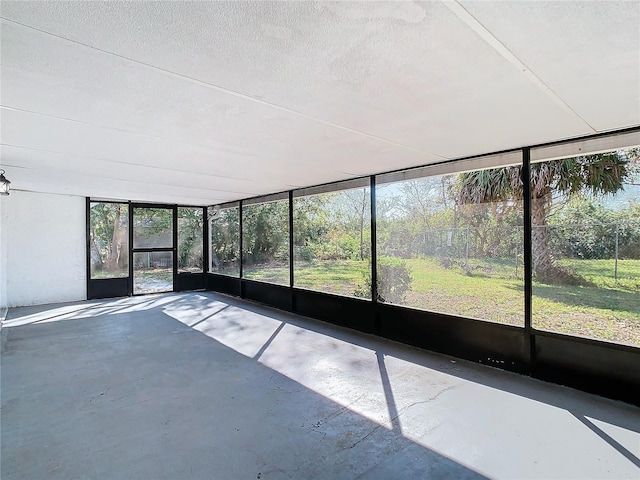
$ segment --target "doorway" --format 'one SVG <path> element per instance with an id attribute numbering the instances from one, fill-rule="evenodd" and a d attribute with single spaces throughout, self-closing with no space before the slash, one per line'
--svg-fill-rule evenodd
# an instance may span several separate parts
<path id="1" fill-rule="evenodd" d="M 205 211 L 204 207 L 182 207 L 167 205 L 98 201 L 87 200 L 87 298 L 92 299 L 200 289 L 205 288 L 204 268 L 206 264 L 204 242 L 206 238 Z"/>
<path id="2" fill-rule="evenodd" d="M 175 258 L 176 248 L 174 242 L 175 207 L 143 206 L 132 205 L 132 226 L 131 275 L 133 282 L 132 295 L 169 292 L 174 291 L 175 275 Z"/>

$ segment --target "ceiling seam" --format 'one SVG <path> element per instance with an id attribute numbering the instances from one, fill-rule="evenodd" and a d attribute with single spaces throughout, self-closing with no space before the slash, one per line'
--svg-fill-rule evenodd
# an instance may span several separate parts
<path id="1" fill-rule="evenodd" d="M 92 123 L 78 120 L 19 108 L 5 105 L 0 105 L 0 109 L 16 111 L 58 120 L 111 130 L 158 139 L 195 147 L 205 150 L 220 157 L 220 152 L 229 153 L 245 157 L 249 157 L 265 161 L 270 161 L 275 158 L 253 153 L 247 153 L 227 148 L 221 148 L 205 145 L 193 143 L 171 138 L 158 136 L 145 133 Z M 237 180 L 243 180 L 248 181 L 247 179 L 239 177 L 221 176 L 216 177 Z M 155 166 L 125 162 L 120 163 L 156 168 Z M 65 154 L 61 152 L 50 151 L 45 149 L 34 149 L 32 150 L 53 153 Z M 19 148 L 32 148 L 8 144 L 0 143 L 0 145 L 15 146 Z M 112 162 L 118 161 L 96 158 L 98 160 L 102 160 Z M 188 173 L 190 171 L 175 169 L 177 171 Z"/>
<path id="2" fill-rule="evenodd" d="M 249 153 L 225 147 L 214 147 L 207 145 L 189 142 L 183 140 L 155 135 L 148 133 L 124 129 L 108 125 L 98 124 L 60 116 L 20 108 L 2 104 L 0 104 L 0 109 L 4 109 L 36 115 L 88 126 L 102 128 L 119 132 L 142 136 L 154 139 L 164 140 L 213 151 L 229 153 L 241 155 L 247 157 L 252 157 L 263 160 L 268 160 L 268 158 L 254 153 Z"/>
<path id="3" fill-rule="evenodd" d="M 94 197 L 112 201 L 133 201 L 157 203 L 172 203 L 160 200 L 150 200 L 141 198 L 138 193 L 129 197 L 125 200 L 118 196 L 108 197 L 110 196 L 87 195 L 84 193 L 61 193 L 58 191 L 49 191 L 35 190 L 28 188 L 11 188 L 11 191 L 18 191 L 42 194 L 67 195 L 94 198 Z M 213 205 L 219 202 L 227 202 L 222 199 L 204 199 L 201 197 L 194 197 L 178 195 L 163 195 L 162 198 L 169 197 L 176 199 L 190 199 L 195 203 L 187 202 L 181 205 L 192 206 L 208 206 Z M 35 185 L 45 186 L 49 188 L 66 188 L 59 185 L 36 181 L 31 181 L 23 183 L 28 186 Z M 103 192 L 116 192 L 109 189 L 104 189 Z M 156 194 L 150 194 L 153 196 L 159 196 Z M 138 198 L 134 198 L 137 194 Z"/>
<path id="4" fill-rule="evenodd" d="M 99 161 L 119 165 L 127 165 L 136 167 L 156 169 L 164 171 L 183 173 L 206 177 L 210 177 L 223 180 L 236 180 L 255 184 L 255 181 L 238 177 L 230 177 L 206 173 L 196 173 L 192 171 L 176 169 L 136 163 L 106 159 L 95 157 L 81 156 L 53 150 L 29 147 L 19 145 L 4 143 L 0 143 L 0 146 L 33 151 L 76 158 L 89 161 Z M 267 178 L 267 182 L 277 185 L 283 185 L 278 180 L 282 178 L 279 176 L 273 179 Z M 4 164 L 16 168 L 31 168 L 7 164 L 6 159 Z M 232 193 L 248 193 L 246 192 L 234 192 Z M 284 185 L 290 185 L 285 182 Z M 262 185 L 261 182 L 258 186 Z"/>
<path id="5" fill-rule="evenodd" d="M 0 146 L 4 146 L 14 148 L 54 154 L 75 157 L 80 159 L 106 162 L 118 165 L 127 165 L 131 166 L 155 169 L 172 172 L 176 172 L 208 177 L 217 178 L 225 180 L 237 180 L 255 183 L 254 181 L 245 179 L 244 178 L 204 173 L 199 172 L 195 173 L 191 170 L 184 170 L 153 165 L 109 159 L 97 157 L 70 155 L 66 153 L 53 150 L 30 147 L 6 143 L 0 143 Z"/>
<path id="6" fill-rule="evenodd" d="M 175 168 L 163 167 L 159 167 L 155 165 L 121 161 L 122 160 L 111 160 L 106 158 L 83 156 L 42 148 L 26 147 L 22 145 L 17 145 L 10 143 L 0 142 L 0 146 L 30 150 L 35 152 L 50 153 L 57 155 L 66 155 L 70 157 L 80 158 L 88 160 L 96 160 L 102 162 L 112 163 L 118 165 L 125 165 L 162 170 L 181 173 L 194 174 L 193 170 L 183 170 Z M 203 173 L 199 170 L 197 174 L 199 176 L 218 178 L 224 180 L 236 180 L 245 182 L 256 183 L 261 186 L 264 183 L 265 177 L 261 178 L 260 182 L 256 182 L 247 178 L 239 177 L 233 177 L 222 175 L 218 175 L 210 173 Z M 278 175 L 273 178 L 266 178 L 267 181 L 276 185 L 281 185 L 282 175 Z M 256 157 L 265 160 L 271 160 L 271 159 L 263 157 Z M 208 150 L 212 150 L 212 147 L 202 147 Z M 35 112 L 28 112 L 38 116 L 39 114 Z M 285 182 L 284 185 L 293 185 Z M 60 120 L 67 120 L 62 118 Z"/>
<path id="7" fill-rule="evenodd" d="M 171 184 L 155 182 L 125 179 L 101 175 L 98 177 L 85 173 L 80 173 L 68 170 L 55 168 L 37 168 L 11 164 L 9 163 L 4 163 L 3 166 L 11 167 L 20 170 L 30 170 L 47 173 L 47 171 L 56 173 L 59 172 L 94 179 L 100 178 L 112 181 L 123 182 L 129 184 L 154 185 L 158 185 L 163 187 L 187 188 L 191 191 L 214 192 L 224 193 L 228 192 L 233 194 L 244 195 L 251 195 L 251 192 L 243 192 L 228 190 L 209 189 L 205 188 L 183 186 L 175 184 Z"/>
<path id="8" fill-rule="evenodd" d="M 220 151 L 267 161 L 273 160 L 273 158 L 255 154 L 241 152 L 226 148 L 220 148 L 173 139 L 119 128 L 81 121 L 64 117 L 38 112 L 0 104 L 0 109 L 10 110 L 69 122 L 87 126 L 103 128 L 126 133 L 154 138 L 196 147 L 218 154 Z M 84 157 L 90 159 L 120 164 L 162 169 L 172 171 L 186 173 L 192 173 L 191 171 L 130 162 L 121 161 L 95 157 Z M 28 147 L 0 142 L 0 146 L 4 146 L 27 149 L 35 151 L 65 155 L 65 153 L 51 150 Z M 207 176 L 232 180 L 251 181 L 245 178 L 210 174 L 201 174 Z M 278 174 L 277 179 L 267 179 L 274 183 L 283 176 Z M 369 174 L 354 174 L 339 171 L 339 173 L 344 173 L 357 176 L 367 175 Z"/>
<path id="9" fill-rule="evenodd" d="M 121 55 L 87 44 L 74 40 L 31 26 L 0 16 L 3 20 L 22 27 L 29 29 L 78 45 L 124 60 L 180 78 L 215 90 L 238 98 L 272 108 L 335 128 L 382 142 L 422 154 L 434 156 L 445 160 L 450 158 L 435 153 L 426 151 L 391 140 L 338 124 L 319 118 L 276 104 L 262 100 L 192 77 Z"/>
<path id="10" fill-rule="evenodd" d="M 594 133 L 600 132 L 594 127 L 584 118 L 579 114 L 566 102 L 547 84 L 510 50 L 485 26 L 456 0 L 441 0 L 443 4 L 461 20 L 465 24 L 479 35 L 479 37 L 483 40 L 499 54 L 520 71 L 523 75 L 543 92 L 550 99 L 564 110 L 578 119 Z"/>

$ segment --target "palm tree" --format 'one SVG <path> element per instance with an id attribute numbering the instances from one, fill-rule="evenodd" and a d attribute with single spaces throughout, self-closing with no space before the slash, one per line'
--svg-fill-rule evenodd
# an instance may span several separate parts
<path id="1" fill-rule="evenodd" d="M 623 189 L 625 177 L 629 174 L 628 165 L 635 156 L 635 151 L 619 151 L 609 153 L 569 158 L 532 164 L 530 173 L 532 202 L 532 254 L 534 275 L 539 279 L 550 279 L 559 272 L 555 265 L 549 244 L 548 219 L 554 199 L 565 198 L 577 193 L 612 194 Z M 523 194 L 522 173 L 522 166 L 513 166 L 459 174 L 456 185 L 456 200 L 458 204 L 499 202 L 510 202 L 522 199 Z"/>

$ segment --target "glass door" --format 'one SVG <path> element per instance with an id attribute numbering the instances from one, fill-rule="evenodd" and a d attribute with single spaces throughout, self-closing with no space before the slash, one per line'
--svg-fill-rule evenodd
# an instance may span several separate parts
<path id="1" fill-rule="evenodd" d="M 176 207 L 134 205 L 132 207 L 132 247 L 131 276 L 133 280 L 133 295 L 174 291 L 175 276 L 176 252 L 174 233 L 176 229 Z"/>

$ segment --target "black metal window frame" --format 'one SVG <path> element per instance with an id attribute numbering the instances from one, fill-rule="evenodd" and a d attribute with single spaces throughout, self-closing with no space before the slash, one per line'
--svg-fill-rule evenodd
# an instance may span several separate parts
<path id="1" fill-rule="evenodd" d="M 226 277 L 213 273 L 208 274 L 207 287 L 211 290 L 236 296 L 428 349 L 510 370 L 634 403 L 640 402 L 633 394 L 640 386 L 640 347 L 536 329 L 532 324 L 532 303 L 533 291 L 531 237 L 532 232 L 530 166 L 533 161 L 552 160 L 539 158 L 545 151 L 561 155 L 568 148 L 578 156 L 582 150 L 581 142 L 602 143 L 602 151 L 627 148 L 636 144 L 625 145 L 625 139 L 636 139 L 640 131 L 640 126 L 615 131 L 450 160 L 422 166 L 402 169 L 263 196 L 239 200 L 240 277 Z M 380 177 L 396 174 L 420 176 L 419 171 L 429 169 L 457 172 L 482 168 L 483 159 L 510 154 L 519 154 L 523 173 L 524 260 L 523 326 L 514 326 L 377 302 L 377 263 L 376 186 Z M 294 287 L 293 228 L 293 198 L 307 192 L 340 191 L 340 183 L 368 180 L 371 198 L 371 299 L 357 299 Z M 242 233 L 242 206 L 289 197 L 290 283 L 286 286 L 243 278 Z"/>
<path id="2" fill-rule="evenodd" d="M 129 249 L 131 256 L 129 263 L 129 277 L 131 280 L 130 291 L 129 295 L 134 296 L 144 295 L 146 293 L 135 293 L 133 284 L 134 274 L 134 264 L 133 259 L 136 253 L 172 252 L 172 291 L 175 291 L 177 283 L 177 271 L 178 267 L 177 262 L 178 257 L 177 250 L 177 205 L 168 205 L 133 202 L 129 204 L 129 217 L 130 221 L 129 236 Z M 135 247 L 134 242 L 134 220 L 135 209 L 157 209 L 170 210 L 172 213 L 172 245 L 169 247 Z"/>
<path id="3" fill-rule="evenodd" d="M 134 293 L 133 288 L 133 254 L 151 252 L 171 252 L 173 268 L 173 291 L 190 290 L 194 288 L 180 288 L 181 278 L 190 275 L 178 272 L 178 208 L 190 208 L 202 210 L 203 226 L 203 235 L 202 239 L 203 259 L 202 271 L 194 274 L 202 276 L 201 282 L 186 282 L 197 289 L 205 289 L 208 258 L 208 242 L 207 207 L 199 206 L 128 201 L 86 197 L 86 285 L 87 299 L 143 295 Z M 90 224 L 92 203 L 102 203 L 127 205 L 128 219 L 128 277 L 97 279 L 91 279 L 91 237 Z M 156 208 L 172 210 L 172 247 L 136 248 L 133 243 L 133 208 Z"/>
<path id="4" fill-rule="evenodd" d="M 285 286 L 289 288 L 293 288 L 294 268 L 292 250 L 293 252 L 292 237 L 293 233 L 292 203 L 293 199 L 291 191 L 285 191 L 239 201 L 239 224 L 240 228 L 239 241 L 240 245 L 239 256 L 240 268 L 239 279 L 244 280 L 272 285 Z M 289 230 L 288 234 L 289 248 L 289 266 L 288 285 L 276 284 L 263 280 L 253 279 L 249 279 L 245 277 L 244 264 L 245 264 L 244 257 L 245 252 L 244 247 L 244 234 L 243 221 L 245 207 L 257 206 L 264 204 L 287 201 L 288 217 L 287 227 Z"/>
<path id="5" fill-rule="evenodd" d="M 128 204 L 129 214 L 129 255 L 139 251 L 173 251 L 174 275 L 174 292 L 178 275 L 177 249 L 178 245 L 177 208 L 203 208 L 203 284 L 206 289 L 235 296 L 435 351 L 556 382 L 640 405 L 640 399 L 633 393 L 640 390 L 640 347 L 536 329 L 532 324 L 532 302 L 533 294 L 531 236 L 532 231 L 530 178 L 530 165 L 535 162 L 636 146 L 640 141 L 640 125 L 627 129 L 450 160 L 423 166 L 386 172 L 235 201 L 210 207 L 111 200 L 86 198 L 87 297 L 133 295 L 132 257 L 129 261 L 129 278 L 91 280 L 90 223 L 90 207 L 93 202 Z M 376 186 L 387 178 L 422 178 L 424 170 L 432 172 L 427 176 L 486 168 L 487 157 L 519 155 L 523 172 L 524 259 L 523 326 L 514 326 L 379 302 L 377 292 L 377 231 Z M 371 208 L 371 299 L 348 297 L 295 287 L 293 239 L 294 226 L 293 201 L 295 197 L 320 192 L 341 191 L 340 186 L 352 182 L 365 182 L 369 185 Z M 288 200 L 289 228 L 289 281 L 287 286 L 243 278 L 243 207 L 274 200 Z M 209 272 L 209 208 L 238 207 L 239 225 L 239 277 Z M 173 246 L 169 248 L 139 249 L 133 247 L 133 207 L 173 208 Z M 96 294 L 95 284 L 105 285 L 110 280 L 118 280 L 120 290 L 104 289 L 102 296 Z"/>
<path id="6" fill-rule="evenodd" d="M 334 193 L 338 193 L 362 188 L 366 188 L 370 189 L 369 201 L 375 198 L 375 192 L 371 193 L 375 183 L 374 176 L 366 176 L 314 186 L 301 188 L 289 191 L 290 203 L 289 222 L 290 240 L 290 261 L 291 265 L 290 280 L 290 285 L 291 289 L 304 290 L 314 292 L 318 291 L 311 288 L 295 285 L 295 268 L 294 247 L 293 243 L 294 239 L 294 209 L 295 199 L 319 195 Z M 335 293 L 329 295 L 344 296 L 348 298 L 353 298 L 352 296 Z M 374 281 L 372 284 L 371 295 L 377 288 Z M 371 207 L 368 212 L 372 219 L 374 218 L 372 215 L 374 207 Z M 371 267 L 373 271 L 377 270 L 374 262 L 372 260 Z M 369 225 L 370 230 L 374 222 L 371 220 Z M 376 275 L 372 273 L 372 279 L 377 279 Z M 370 244 L 371 251 L 375 250 L 374 246 Z M 371 259 L 375 258 L 372 254 Z"/>

